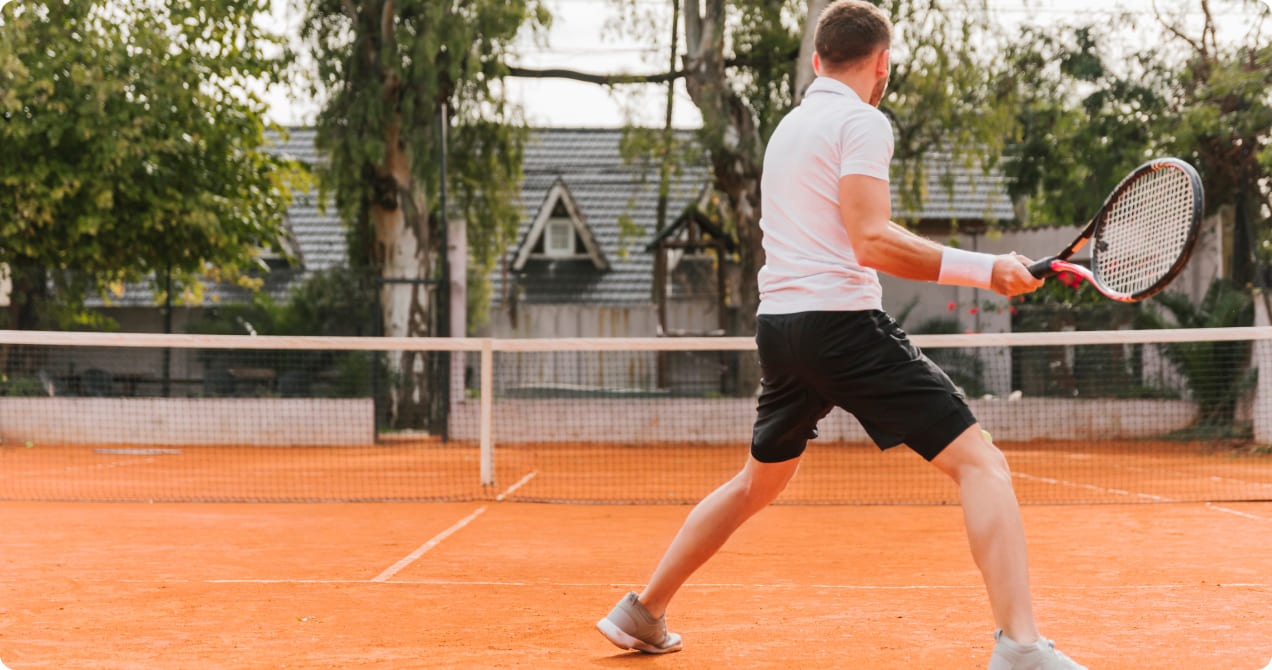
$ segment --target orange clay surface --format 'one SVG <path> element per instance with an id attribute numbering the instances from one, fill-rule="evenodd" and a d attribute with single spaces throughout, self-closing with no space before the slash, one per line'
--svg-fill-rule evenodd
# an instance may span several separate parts
<path id="1" fill-rule="evenodd" d="M 557 505 L 489 500 L 451 503 L 112 503 L 0 502 L 0 658 L 14 670 L 261 668 L 494 668 L 705 669 L 709 668 L 984 669 L 991 650 L 989 610 L 955 506 L 774 506 L 756 517 L 681 591 L 669 614 L 670 627 L 684 636 L 685 651 L 660 658 L 621 652 L 592 628 L 624 592 L 641 584 L 689 510 L 688 506 Z M 1032 505 L 1023 510 L 1030 538 L 1036 607 L 1044 632 L 1073 657 L 1095 669 L 1258 670 L 1272 657 L 1272 503 Z"/>
<path id="2" fill-rule="evenodd" d="M 323 502 L 480 500 L 543 502 L 694 503 L 736 472 L 747 457 L 746 447 L 733 444 L 608 444 L 550 443 L 498 445 L 494 459 L 495 484 L 483 486 L 478 445 L 460 442 L 443 445 L 435 441 L 389 441 L 373 447 L 141 447 L 126 445 L 0 445 L 0 500 L 74 501 Z M 1153 440 L 1098 443 L 1042 441 L 1000 444 L 1012 465 L 1017 493 L 1023 503 L 1079 503 L 1232 501 L 1272 501 L 1272 455 L 1255 455 L 1206 443 Z M 955 504 L 958 494 L 950 480 L 905 447 L 882 452 L 868 444 L 813 443 L 806 454 L 799 472 L 779 503 Z"/>

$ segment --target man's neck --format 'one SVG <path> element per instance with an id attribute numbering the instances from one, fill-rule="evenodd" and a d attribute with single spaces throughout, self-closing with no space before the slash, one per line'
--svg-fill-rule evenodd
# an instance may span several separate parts
<path id="1" fill-rule="evenodd" d="M 869 102 L 875 83 L 868 69 L 864 68 L 857 68 L 838 72 L 823 72 L 819 75 L 842 83 L 852 89 L 862 101 Z"/>

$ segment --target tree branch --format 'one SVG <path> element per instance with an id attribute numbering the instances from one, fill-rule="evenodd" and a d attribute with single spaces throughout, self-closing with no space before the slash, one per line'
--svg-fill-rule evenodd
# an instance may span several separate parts
<path id="1" fill-rule="evenodd" d="M 602 85 L 665 83 L 685 76 L 685 72 L 681 70 L 671 72 L 642 75 L 636 74 L 597 74 L 557 68 L 540 69 L 511 66 L 507 69 L 509 76 L 527 78 L 561 78 Z"/>
<path id="2" fill-rule="evenodd" d="M 509 76 L 524 78 L 561 78 L 602 85 L 637 84 L 666 83 L 687 76 L 687 70 L 676 70 L 662 73 L 640 74 L 601 74 L 581 72 L 575 70 L 556 68 L 539 69 L 511 66 L 507 69 Z M 725 67 L 752 67 L 768 65 L 768 59 L 758 58 L 743 55 L 725 60 Z M 793 51 L 785 56 L 785 60 L 792 62 L 798 57 L 798 52 Z"/>

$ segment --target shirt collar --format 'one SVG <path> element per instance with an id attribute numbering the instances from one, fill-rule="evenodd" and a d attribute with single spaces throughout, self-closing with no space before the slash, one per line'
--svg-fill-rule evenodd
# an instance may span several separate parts
<path id="1" fill-rule="evenodd" d="M 805 91 L 805 97 L 818 93 L 826 93 L 851 96 L 853 98 L 860 101 L 858 94 L 850 87 L 842 82 L 832 78 L 819 75 Z"/>

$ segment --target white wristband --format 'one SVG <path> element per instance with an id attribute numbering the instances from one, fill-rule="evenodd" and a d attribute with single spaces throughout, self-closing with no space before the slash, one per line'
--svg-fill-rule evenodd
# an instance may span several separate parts
<path id="1" fill-rule="evenodd" d="M 989 289 L 991 284 L 995 255 L 973 252 L 948 246 L 943 248 L 938 280 L 939 284 L 966 286 Z"/>

